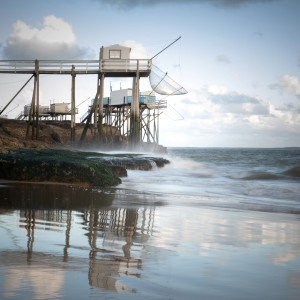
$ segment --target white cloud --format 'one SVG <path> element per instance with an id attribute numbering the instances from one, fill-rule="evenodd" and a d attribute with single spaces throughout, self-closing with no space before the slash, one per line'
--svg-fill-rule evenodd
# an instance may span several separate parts
<path id="1" fill-rule="evenodd" d="M 19 20 L 13 24 L 13 30 L 3 47 L 3 56 L 9 59 L 74 59 L 82 57 L 86 54 L 86 50 L 79 47 L 76 43 L 76 37 L 72 27 L 69 23 L 64 20 L 53 15 L 50 15 L 43 18 L 42 26 L 39 28 L 33 27 Z"/>
<path id="2" fill-rule="evenodd" d="M 292 131 L 300 133 L 300 115 L 298 111 L 293 109 L 293 108 L 290 110 L 277 108 L 272 105 L 270 105 L 270 111 L 271 115 L 275 117 L 276 119 L 281 121 L 280 127 L 281 126 L 289 127 Z"/>
<path id="3" fill-rule="evenodd" d="M 300 95 L 300 78 L 299 78 L 295 76 L 287 75 L 283 75 L 279 80 L 279 86 L 283 89 L 292 94 L 299 97 Z"/>
<path id="4" fill-rule="evenodd" d="M 227 87 L 223 86 L 215 85 L 211 85 L 207 86 L 207 88 L 208 93 L 209 93 L 213 95 L 223 95 L 228 93 L 228 91 Z"/>
<path id="5" fill-rule="evenodd" d="M 168 118 L 172 111 L 170 106 L 166 111 L 160 132 L 165 142 L 168 146 L 172 145 L 179 146 L 188 141 L 190 146 L 219 146 L 223 143 L 227 146 L 257 146 L 268 147 L 287 146 L 297 145 L 300 141 L 299 135 L 300 129 L 300 115 L 294 106 L 286 106 L 282 109 L 273 105 L 266 101 L 258 97 L 244 94 L 229 90 L 224 86 L 212 85 L 214 86 L 207 86 L 200 90 L 192 90 L 184 97 L 179 98 L 173 97 L 172 100 L 168 100 L 179 113 L 184 116 L 184 120 L 176 123 L 177 118 Z M 176 135 L 176 140 L 169 138 Z"/>
<path id="6" fill-rule="evenodd" d="M 196 116 L 201 112 L 205 112 L 210 114 L 214 113 L 218 113 L 222 115 L 231 114 L 242 116 L 253 114 L 256 115 L 269 115 L 269 103 L 257 97 L 251 96 L 244 94 L 238 93 L 234 91 L 229 91 L 225 86 L 211 85 L 205 87 L 199 91 L 193 92 L 192 91 L 191 96 L 192 100 L 189 98 L 181 100 L 185 107 L 187 113 Z M 198 99 L 197 101 L 194 99 Z"/>
<path id="7" fill-rule="evenodd" d="M 219 106 L 219 110 L 225 113 L 232 113 L 242 115 L 247 115 L 251 114 L 260 115 L 269 115 L 269 108 L 268 103 L 256 97 L 250 96 L 244 94 L 240 94 L 236 92 L 227 92 L 229 93 L 218 95 L 210 95 L 209 98 L 211 102 L 215 103 Z"/>
<path id="8" fill-rule="evenodd" d="M 121 45 L 128 47 L 132 48 L 131 49 L 130 57 L 133 59 L 146 59 L 151 58 L 152 55 L 150 53 L 145 47 L 144 45 L 133 40 L 127 40 Z"/>

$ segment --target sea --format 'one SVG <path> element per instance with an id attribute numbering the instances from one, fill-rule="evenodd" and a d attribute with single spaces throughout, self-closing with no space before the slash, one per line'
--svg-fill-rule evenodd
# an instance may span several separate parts
<path id="1" fill-rule="evenodd" d="M 118 186 L 101 190 L 63 184 L 0 182 L 0 299 L 224 299 L 232 300 L 249 299 L 300 300 L 300 148 L 257 149 L 239 148 L 167 148 L 167 154 L 160 154 L 171 162 L 160 169 L 154 163 L 151 171 L 131 170 Z M 149 157 L 150 153 L 138 154 Z"/>

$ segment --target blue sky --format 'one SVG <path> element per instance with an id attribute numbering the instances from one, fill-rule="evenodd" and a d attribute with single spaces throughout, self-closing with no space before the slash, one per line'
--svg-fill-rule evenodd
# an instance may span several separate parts
<path id="1" fill-rule="evenodd" d="M 180 40 L 154 60 L 154 64 L 165 71 L 189 92 L 185 95 L 167 97 L 168 107 L 160 118 L 160 143 L 166 146 L 236 147 L 277 147 L 300 146 L 300 0 L 184 0 L 162 0 L 158 1 L 118 0 L 111 1 L 97 0 L 52 0 L 42 1 L 0 0 L 0 59 L 98 59 L 100 47 L 118 43 L 132 47 L 131 58 L 149 58 L 181 35 Z M 41 102 L 47 106 L 51 99 L 60 102 L 70 100 L 71 77 L 67 76 L 41 76 Z M 28 76 L 0 74 L 0 106 L 4 106 L 25 82 Z M 76 76 L 76 103 L 80 102 L 96 94 L 96 76 L 82 77 Z M 32 91 L 32 83 L 21 93 L 6 112 L 12 118 L 21 111 L 24 105 L 30 102 Z M 105 94 L 109 97 L 109 85 L 117 90 L 122 82 L 122 87 L 131 87 L 131 82 L 120 78 L 116 79 L 106 78 Z M 143 89 L 149 89 L 149 82 L 145 79 L 140 83 Z M 79 109 L 79 115 L 84 114 L 87 104 L 83 104 Z"/>

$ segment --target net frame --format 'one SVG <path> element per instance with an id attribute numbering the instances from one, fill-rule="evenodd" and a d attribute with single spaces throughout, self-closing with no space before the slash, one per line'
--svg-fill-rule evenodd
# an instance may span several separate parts
<path id="1" fill-rule="evenodd" d="M 161 95 L 182 95 L 187 93 L 187 90 L 183 88 L 183 87 L 170 77 L 168 75 L 166 71 L 166 73 L 156 66 L 152 64 L 151 69 L 151 71 L 149 76 L 149 80 L 152 90 Z"/>

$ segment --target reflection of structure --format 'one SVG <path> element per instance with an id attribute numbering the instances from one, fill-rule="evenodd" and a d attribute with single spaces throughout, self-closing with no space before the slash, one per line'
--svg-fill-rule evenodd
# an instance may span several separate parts
<path id="1" fill-rule="evenodd" d="M 39 239 L 42 235 L 38 231 L 54 234 L 58 237 L 63 237 L 65 243 L 54 245 L 60 253 L 64 264 L 74 258 L 70 256 L 70 249 L 74 252 L 74 236 L 79 235 L 72 230 L 75 223 L 82 225 L 83 235 L 86 231 L 87 240 L 83 241 L 81 237 L 79 247 L 86 243 L 90 246 L 86 249 L 86 256 L 89 260 L 89 267 L 88 278 L 91 285 L 113 291 L 123 291 L 132 292 L 134 290 L 121 282 L 122 276 L 141 277 L 143 245 L 153 233 L 155 209 L 152 207 L 136 209 L 116 208 L 108 208 L 114 195 L 75 189 L 67 186 L 47 185 L 36 184 L 29 189 L 24 189 L 21 194 L 20 189 L 8 187 L 9 193 L 6 189 L 2 189 L 6 201 L 5 206 L 19 209 L 19 227 L 26 229 L 27 241 L 27 254 L 26 267 L 36 265 L 36 257 L 40 255 L 38 251 L 40 243 Z M 52 192 L 52 188 L 60 192 L 61 198 L 57 198 Z M 76 261 L 80 260 L 79 256 L 75 257 Z M 53 256 L 50 260 L 58 258 Z"/>
<path id="2" fill-rule="evenodd" d="M 24 226 L 27 231 L 28 241 L 27 243 L 28 255 L 27 259 L 29 263 L 32 257 L 32 254 L 34 238 L 35 220 L 35 211 L 33 210 L 26 210 L 28 211 L 24 211 L 25 222 L 25 226 Z"/>
<path id="3" fill-rule="evenodd" d="M 13 236 L 12 240 L 17 242 L 17 252 L 6 251 L 14 248 L 10 245 L 5 249 L 6 238 L 0 244 L 5 251 L 0 252 L 0 278 L 4 278 L 2 285 L 5 292 L 9 293 L 12 298 L 17 290 L 19 298 L 30 298 L 19 295 L 25 290 L 31 289 L 38 299 L 49 298 L 61 298 L 68 293 L 68 298 L 95 298 L 100 294 L 105 297 L 124 298 L 124 295 L 117 296 L 111 293 L 104 293 L 104 289 L 115 291 L 133 291 L 137 286 L 140 295 L 149 296 L 151 287 L 157 291 L 152 295 L 157 298 L 170 295 L 180 292 L 177 298 L 183 298 L 182 288 L 189 293 L 189 286 L 192 293 L 185 298 L 199 298 L 199 278 L 206 278 L 200 287 L 204 289 L 211 286 L 208 290 L 214 296 L 214 287 L 226 287 L 234 292 L 237 287 L 232 279 L 241 278 L 241 289 L 246 290 L 250 296 L 258 295 L 252 292 L 265 289 L 272 290 L 272 279 L 276 279 L 280 289 L 290 290 L 294 300 L 299 294 L 299 273 L 296 268 L 299 264 L 300 234 L 299 222 L 296 215 L 263 213 L 234 210 L 227 211 L 193 206 L 183 209 L 175 204 L 155 213 L 156 223 L 153 235 L 154 211 L 153 207 L 141 208 L 146 203 L 141 201 L 137 205 L 137 194 L 128 197 L 131 209 L 119 208 L 126 203 L 117 195 L 112 207 L 95 207 L 96 199 L 76 210 L 57 209 L 55 204 L 62 200 L 53 198 L 47 205 L 53 209 L 44 209 L 45 203 L 37 210 L 33 210 L 29 201 L 25 203 L 28 207 L 26 211 L 21 210 L 22 222 L 27 225 L 27 229 L 16 230 L 17 234 L 22 233 L 26 240 Z M 34 240 L 28 237 L 29 251 L 32 251 L 32 258 L 29 265 L 21 245 L 26 245 L 28 228 Z M 85 284 L 84 291 L 92 291 L 92 297 L 87 295 L 72 297 Z M 6 219 L 14 222 L 19 212 L 11 213 Z M 68 261 L 63 260 L 62 249 L 66 250 Z M 87 192 L 84 201 L 93 197 Z M 233 274 L 229 281 L 224 274 Z M 21 204 L 13 206 L 19 210 Z M 95 287 L 89 289 L 88 282 Z M 145 273 L 145 279 L 138 279 Z M 281 268 L 273 264 L 285 265 Z M 5 203 L 1 192 L 0 199 Z M 142 259 L 147 255 L 146 263 Z M 195 270 L 197 276 L 190 271 Z M 151 239 L 145 242 L 151 234 Z M 181 282 L 182 277 L 187 280 Z M 257 289 L 252 288 L 257 285 Z"/>
<path id="4" fill-rule="evenodd" d="M 142 259 L 138 257 L 141 253 L 143 243 L 145 242 L 152 233 L 154 221 L 154 209 L 129 209 L 120 208 L 114 209 L 91 210 L 85 213 L 84 218 L 88 226 L 88 237 L 91 248 L 90 257 L 89 282 L 94 286 L 111 290 L 133 291 L 122 284 L 116 279 L 121 275 L 140 277 L 141 273 L 136 271 L 142 268 Z M 114 254 L 108 256 L 108 252 Z M 131 252 L 134 247 L 134 253 Z"/>

